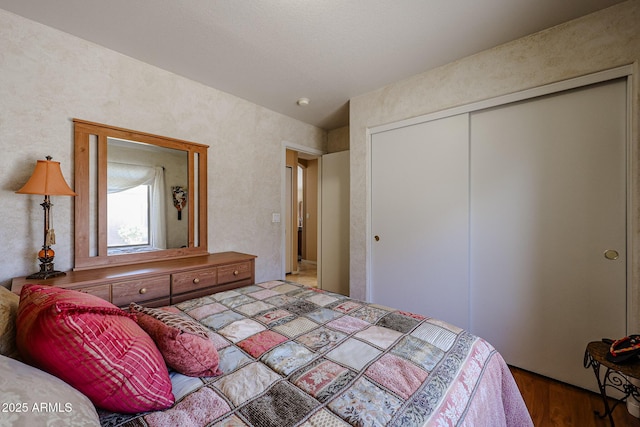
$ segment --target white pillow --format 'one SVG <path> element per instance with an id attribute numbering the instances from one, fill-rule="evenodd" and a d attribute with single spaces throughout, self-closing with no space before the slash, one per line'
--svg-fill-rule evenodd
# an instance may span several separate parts
<path id="1" fill-rule="evenodd" d="M 95 408 L 89 399 L 78 391 L 63 381 L 45 372 L 14 359 L 0 355 L 0 388 L 2 395 L 0 402 L 0 424 L 26 427 L 52 425 L 99 426 L 100 422 Z"/>

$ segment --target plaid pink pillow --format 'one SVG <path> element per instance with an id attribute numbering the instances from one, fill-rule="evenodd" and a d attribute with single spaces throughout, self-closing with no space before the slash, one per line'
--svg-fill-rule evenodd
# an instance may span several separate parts
<path id="1" fill-rule="evenodd" d="M 142 307 L 135 303 L 131 303 L 129 308 L 132 313 L 136 315 L 140 326 L 152 337 L 164 358 L 167 365 L 182 374 L 195 377 L 216 376 L 222 374 L 219 368 L 219 357 L 215 346 L 209 335 L 209 330 L 204 326 L 183 316 L 160 309 Z"/>
<path id="2" fill-rule="evenodd" d="M 132 315 L 97 297 L 76 291 L 41 285 L 25 285 L 22 290 L 17 317 L 17 344 L 19 352 L 27 362 L 60 378 L 82 392 L 97 406 L 114 412 L 129 413 L 165 409 L 174 403 L 169 375 L 161 355 L 151 338 L 139 327 Z"/>

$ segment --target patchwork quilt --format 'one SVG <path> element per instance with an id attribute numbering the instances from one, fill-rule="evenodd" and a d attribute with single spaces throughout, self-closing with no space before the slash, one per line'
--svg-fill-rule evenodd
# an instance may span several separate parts
<path id="1" fill-rule="evenodd" d="M 98 412 L 103 426 L 310 426 L 441 426 L 458 425 L 481 426 L 528 426 L 532 423 L 519 391 L 503 359 L 490 344 L 464 330 L 436 319 L 354 299 L 285 281 L 270 281 L 187 301 L 166 309 L 195 320 L 207 327 L 219 353 L 222 376 L 196 378 L 170 372 L 176 404 L 167 410 L 132 415 Z"/>

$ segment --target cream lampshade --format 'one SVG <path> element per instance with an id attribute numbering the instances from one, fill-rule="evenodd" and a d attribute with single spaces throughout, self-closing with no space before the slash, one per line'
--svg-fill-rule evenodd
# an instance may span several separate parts
<path id="1" fill-rule="evenodd" d="M 38 160 L 32 175 L 24 186 L 15 193 L 44 195 L 44 201 L 41 205 L 44 211 L 44 243 L 42 249 L 38 254 L 38 258 L 41 262 L 40 267 L 40 271 L 27 277 L 29 279 L 45 279 L 57 276 L 63 275 L 66 273 L 54 269 L 53 259 L 55 254 L 51 247 L 55 242 L 55 237 L 54 230 L 50 228 L 50 210 L 52 205 L 50 201 L 50 195 L 76 196 L 76 193 L 69 187 L 64 178 L 61 171 L 59 162 L 53 161 L 51 156 L 47 156 L 45 160 Z"/>

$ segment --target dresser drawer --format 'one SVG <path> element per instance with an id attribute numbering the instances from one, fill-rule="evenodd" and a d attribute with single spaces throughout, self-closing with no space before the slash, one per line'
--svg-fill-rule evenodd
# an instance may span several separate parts
<path id="1" fill-rule="evenodd" d="M 77 290 L 82 292 L 96 296 L 105 300 L 111 302 L 111 284 L 103 284 L 105 285 L 100 285 L 82 288 Z"/>
<path id="2" fill-rule="evenodd" d="M 251 278 L 253 274 L 251 262 L 243 262 L 224 266 L 218 267 L 218 284 L 223 284 L 237 281 L 249 278 Z"/>
<path id="3" fill-rule="evenodd" d="M 217 280 L 218 275 L 217 268 L 213 267 L 214 268 L 199 269 L 185 272 L 181 272 L 172 274 L 171 285 L 172 295 L 175 295 L 200 289 L 214 286 L 218 283 Z"/>
<path id="4" fill-rule="evenodd" d="M 165 275 L 155 277 L 116 283 L 112 283 L 112 303 L 117 306 L 128 306 L 130 302 L 142 302 L 169 296 L 170 290 L 170 276 Z"/>

